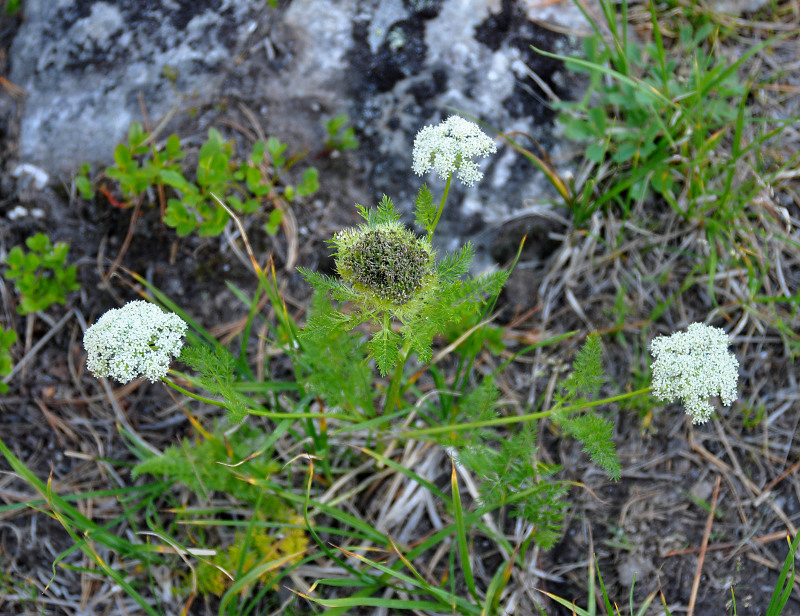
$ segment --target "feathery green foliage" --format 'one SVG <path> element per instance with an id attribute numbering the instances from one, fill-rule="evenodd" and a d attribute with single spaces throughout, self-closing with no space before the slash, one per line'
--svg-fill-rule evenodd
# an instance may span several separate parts
<path id="1" fill-rule="evenodd" d="M 233 424 L 239 423 L 246 415 L 246 399 L 233 388 L 234 379 L 235 357 L 226 349 L 219 345 L 212 350 L 207 346 L 200 344 L 188 344 L 182 348 L 180 359 L 185 363 L 200 373 L 196 380 L 208 392 L 222 397 L 228 412 L 228 420 Z"/>
<path id="2" fill-rule="evenodd" d="M 437 206 L 433 201 L 433 196 L 425 183 L 419 190 L 415 202 L 415 221 L 417 226 L 423 229 L 431 235 L 435 228 L 437 217 Z"/>
<path id="3" fill-rule="evenodd" d="M 248 477 L 266 478 L 280 470 L 280 465 L 273 461 L 270 449 L 264 448 L 268 437 L 263 431 L 244 424 L 235 431 L 228 433 L 219 430 L 198 441 L 183 440 L 180 445 L 174 445 L 166 449 L 162 455 L 149 457 L 135 466 L 132 473 L 134 478 L 148 474 L 174 482 L 181 483 L 203 498 L 209 498 L 215 492 L 231 495 L 240 500 L 253 504 L 264 498 L 257 487 L 242 479 Z"/>
<path id="4" fill-rule="evenodd" d="M 619 480 L 621 471 L 620 463 L 612 440 L 614 424 L 608 419 L 592 414 L 588 414 L 563 420 L 560 425 L 566 434 L 575 438 L 584 445 L 584 450 L 588 453 L 593 462 L 605 470 L 611 479 L 615 481 Z"/>
<path id="5" fill-rule="evenodd" d="M 599 335 L 591 332 L 575 359 L 572 372 L 562 385 L 562 393 L 556 396 L 556 406 L 553 411 L 554 422 L 564 430 L 566 434 L 575 438 L 584 445 L 585 451 L 590 454 L 591 459 L 608 473 L 609 477 L 614 480 L 619 480 L 621 468 L 612 439 L 614 425 L 608 420 L 591 412 L 578 416 L 567 415 L 561 412 L 562 407 L 580 405 L 596 398 L 600 388 L 604 382 L 602 359 L 602 346 Z M 580 397 L 580 393 L 588 397 Z"/>
<path id="6" fill-rule="evenodd" d="M 305 329 L 338 327 L 351 328 L 362 322 L 372 321 L 379 329 L 372 335 L 367 347 L 381 374 L 388 374 L 408 352 L 415 352 L 422 363 L 429 360 L 434 337 L 443 332 L 446 324 L 461 318 L 475 305 L 500 292 L 509 272 L 494 272 L 474 278 L 465 278 L 472 260 L 473 248 L 469 243 L 454 254 L 444 257 L 437 267 L 429 267 L 435 253 L 428 237 L 419 239 L 401 224 L 392 200 L 384 195 L 375 209 L 355 205 L 365 222 L 356 228 L 341 232 L 333 239 L 337 269 L 343 280 L 339 280 L 307 270 L 299 270 L 317 291 L 329 292 L 334 299 L 354 302 L 353 311 L 346 316 L 337 317 L 330 313 L 309 320 Z M 436 212 L 428 189 L 422 189 L 418 198 L 418 220 L 429 232 L 434 228 Z M 400 322 L 399 333 L 391 326 L 394 319 Z"/>
<path id="7" fill-rule="evenodd" d="M 297 363 L 303 366 L 301 373 L 308 390 L 320 396 L 329 406 L 341 408 L 348 412 L 357 411 L 366 416 L 374 416 L 372 374 L 366 361 L 366 349 L 360 338 L 348 331 L 352 325 L 350 318 L 335 309 L 326 295 L 318 290 L 313 297 L 307 322 L 310 326 L 301 332 L 300 339 L 303 344 L 303 353 L 297 355 Z"/>
<path id="8" fill-rule="evenodd" d="M 591 399 L 596 397 L 604 381 L 602 358 L 602 346 L 599 335 L 593 332 L 588 336 L 584 345 L 577 354 L 573 364 L 573 371 L 563 384 L 564 391 L 571 400 L 576 398 L 581 392 Z"/>
<path id="9" fill-rule="evenodd" d="M 567 486 L 562 482 L 554 480 L 553 475 L 559 471 L 560 467 L 543 463 L 537 459 L 538 449 L 535 444 L 536 426 L 530 423 L 524 425 L 513 434 L 498 438 L 499 446 L 489 442 L 474 442 L 458 452 L 458 461 L 473 471 L 481 480 L 480 489 L 481 505 L 493 508 L 508 503 L 513 495 L 525 493 L 525 499 L 512 502 L 510 506 L 510 515 L 522 518 L 532 526 L 531 533 L 535 543 L 546 550 L 552 547 L 560 537 L 567 506 L 563 499 L 567 492 Z"/>

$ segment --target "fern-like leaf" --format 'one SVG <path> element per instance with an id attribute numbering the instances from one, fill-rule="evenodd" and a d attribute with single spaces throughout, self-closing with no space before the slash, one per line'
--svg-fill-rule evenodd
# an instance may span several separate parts
<path id="1" fill-rule="evenodd" d="M 209 347 L 202 345 L 188 345 L 183 348 L 180 359 L 199 373 L 198 380 L 204 389 L 223 398 L 228 414 L 229 421 L 234 424 L 243 420 L 247 413 L 247 403 L 245 397 L 233 389 L 235 360 L 232 354 L 226 349 L 220 345 L 212 351 Z"/>
<path id="2" fill-rule="evenodd" d="M 360 296 L 350 287 L 341 281 L 333 277 L 303 268 L 297 269 L 316 290 L 329 291 L 334 299 L 341 301 L 356 301 Z"/>
<path id="3" fill-rule="evenodd" d="M 605 470 L 612 480 L 617 481 L 620 477 L 621 467 L 612 438 L 613 430 L 613 423 L 602 417 L 591 414 L 587 414 L 563 421 L 561 425 L 565 432 L 575 438 L 584 445 L 584 450 L 589 454 L 592 461 Z"/>
<path id="4" fill-rule="evenodd" d="M 602 358 L 602 345 L 598 334 L 594 332 L 588 336 L 584 345 L 578 353 L 573 364 L 573 371 L 564 384 L 564 389 L 570 398 L 574 398 L 580 393 L 587 395 L 591 399 L 595 398 L 604 381 Z"/>
<path id="5" fill-rule="evenodd" d="M 367 208 L 360 204 L 356 204 L 356 208 L 365 221 L 367 226 L 372 227 L 377 225 L 394 223 L 399 221 L 399 216 L 395 211 L 393 202 L 388 196 L 384 194 L 381 199 L 376 208 Z"/>
<path id="6" fill-rule="evenodd" d="M 415 203 L 415 221 L 418 226 L 426 230 L 429 234 L 433 232 L 437 214 L 437 207 L 433 202 L 433 197 L 427 185 L 423 185 L 418 192 Z"/>
<path id="7" fill-rule="evenodd" d="M 474 249 L 471 242 L 467 242 L 459 251 L 448 255 L 439 262 L 438 269 L 439 278 L 444 282 L 452 282 L 457 280 L 468 272 L 474 253 Z"/>
<path id="8" fill-rule="evenodd" d="M 525 500 L 517 504 L 511 511 L 512 517 L 522 518 L 533 525 L 532 534 L 534 542 L 541 548 L 547 550 L 553 547 L 561 537 L 563 532 L 563 523 L 567 513 L 568 506 L 564 499 L 568 491 L 567 486 L 562 482 L 549 479 L 542 479 L 534 486 L 533 493 L 526 496 Z"/>
<path id="9" fill-rule="evenodd" d="M 366 361 L 366 351 L 360 339 L 348 331 L 361 320 L 358 316 L 347 316 L 335 310 L 325 293 L 318 291 L 313 296 L 306 328 L 299 334 L 303 345 L 303 353 L 297 356 L 298 363 L 302 364 L 305 382 L 308 388 L 332 406 L 338 406 L 349 411 L 360 410 L 368 415 L 373 415 L 372 384 L 372 373 Z"/>
<path id="10" fill-rule="evenodd" d="M 399 351 L 398 347 L 402 340 L 401 336 L 388 328 L 383 328 L 376 333 L 369 342 L 368 347 L 370 354 L 375 360 L 380 372 L 384 376 L 396 365 L 399 358 Z"/>
<path id="11" fill-rule="evenodd" d="M 441 303 L 445 306 L 455 307 L 460 304 L 473 305 L 484 302 L 486 295 L 490 297 L 499 294 L 509 275 L 507 271 L 497 271 L 474 278 L 459 280 L 442 286 Z"/>
<path id="12" fill-rule="evenodd" d="M 419 361 L 424 363 L 429 361 L 432 357 L 432 351 L 431 347 L 435 333 L 432 328 L 428 328 L 420 326 L 404 326 L 401 330 L 403 337 L 410 345 L 411 350 L 416 352 Z"/>
<path id="13" fill-rule="evenodd" d="M 533 526 L 533 539 L 542 548 L 551 548 L 561 535 L 566 509 L 563 499 L 567 492 L 566 486 L 561 482 L 553 480 L 552 476 L 559 470 L 558 466 L 545 464 L 536 459 L 537 449 L 535 442 L 536 430 L 535 425 L 529 424 L 500 440 L 499 447 L 490 445 L 490 441 L 472 443 L 458 452 L 459 462 L 474 471 L 481 480 L 480 489 L 481 505 L 492 508 L 508 504 L 512 517 L 521 517 Z M 523 493 L 525 497 L 514 502 L 515 497 Z"/>

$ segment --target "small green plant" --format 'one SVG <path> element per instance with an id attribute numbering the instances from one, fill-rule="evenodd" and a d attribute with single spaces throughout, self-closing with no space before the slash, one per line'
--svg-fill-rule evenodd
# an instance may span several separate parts
<path id="1" fill-rule="evenodd" d="M 346 125 L 349 120 L 348 114 L 340 114 L 329 120 L 325 123 L 328 134 L 328 138 L 325 143 L 326 147 L 329 151 L 343 151 L 353 149 L 357 149 L 359 145 L 358 139 L 356 138 L 354 128 Z"/>
<path id="2" fill-rule="evenodd" d="M 45 234 L 40 233 L 26 239 L 27 253 L 19 246 L 12 248 L 5 261 L 8 268 L 4 275 L 7 280 L 13 280 L 20 297 L 17 309 L 20 314 L 26 314 L 44 310 L 54 303 L 64 304 L 66 300 L 66 293 L 77 290 L 81 287 L 76 280 L 76 266 L 66 266 L 69 245 L 61 241 L 54 246 Z"/>
<path id="3" fill-rule="evenodd" d="M 168 138 L 164 148 L 160 150 L 149 144 L 150 137 L 140 122 L 133 122 L 129 128 L 127 144 L 121 143 L 115 148 L 114 155 L 116 165 L 106 169 L 106 176 L 119 182 L 120 188 L 126 199 L 133 199 L 158 182 L 162 172 L 180 174 L 180 160 L 186 155 L 181 149 L 179 138 L 174 134 Z"/>
<path id="4" fill-rule="evenodd" d="M 116 165 L 108 168 L 105 175 L 119 182 L 121 191 L 129 201 L 139 197 L 148 187 L 161 185 L 173 189 L 177 196 L 167 199 L 163 222 L 183 237 L 195 231 L 201 236 L 215 236 L 221 234 L 230 217 L 228 211 L 219 205 L 215 196 L 227 202 L 234 211 L 241 214 L 250 214 L 258 211 L 273 199 L 282 197 L 290 202 L 314 194 L 319 188 L 317 169 L 313 167 L 306 168 L 298 185 L 287 182 L 286 174 L 303 156 L 286 157 L 287 145 L 270 136 L 266 143 L 257 140 L 246 159 L 239 163 L 235 155 L 233 142 L 224 140 L 220 132 L 213 128 L 209 129 L 208 137 L 198 152 L 198 161 L 191 181 L 184 172 L 181 163 L 186 154 L 177 135 L 171 135 L 160 150 L 150 143 L 151 137 L 137 121 L 130 126 L 127 144 L 118 144 L 114 154 Z M 275 233 L 281 221 L 281 211 L 276 208 L 271 211 L 266 227 L 268 232 Z"/>
<path id="5" fill-rule="evenodd" d="M 10 351 L 11 347 L 17 341 L 17 333 L 13 330 L 5 330 L 0 326 L 0 378 L 8 375 L 12 372 L 13 360 Z M 0 381 L 0 394 L 4 394 L 8 392 L 8 385 Z"/>
<path id="6" fill-rule="evenodd" d="M 4 6 L 4 13 L 7 15 L 16 15 L 19 11 L 21 7 L 21 0 L 6 0 Z"/>
<path id="7" fill-rule="evenodd" d="M 89 178 L 91 168 L 88 163 L 84 163 L 81 167 L 75 178 L 75 184 L 77 189 L 80 194 L 81 198 L 88 201 L 94 198 L 95 194 L 94 186 Z"/>

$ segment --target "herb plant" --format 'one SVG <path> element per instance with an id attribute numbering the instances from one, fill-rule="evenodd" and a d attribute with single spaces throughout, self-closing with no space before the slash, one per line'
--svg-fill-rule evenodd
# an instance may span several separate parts
<path id="1" fill-rule="evenodd" d="M 89 176 L 91 169 L 90 165 L 84 162 L 75 178 L 75 185 L 82 199 L 88 201 L 94 198 L 95 194 L 94 188 Z"/>
<path id="2" fill-rule="evenodd" d="M 116 165 L 106 170 L 106 175 L 119 182 L 120 188 L 128 201 L 139 197 L 150 186 L 168 187 L 177 195 L 167 199 L 163 222 L 183 237 L 195 231 L 201 236 L 216 236 L 221 234 L 230 217 L 228 211 L 217 203 L 215 195 L 226 201 L 235 212 L 242 214 L 253 214 L 277 198 L 293 201 L 314 194 L 318 189 L 318 172 L 313 166 L 304 169 L 300 182 L 296 185 L 287 182 L 287 172 L 300 160 L 301 156 L 286 156 L 287 145 L 270 136 L 266 142 L 256 141 L 245 160 L 239 161 L 235 155 L 233 142 L 224 140 L 220 132 L 213 128 L 209 129 L 208 138 L 198 151 L 198 161 L 192 179 L 184 173 L 181 163 L 186 154 L 177 135 L 171 135 L 160 149 L 152 144 L 152 137 L 136 122 L 130 126 L 127 144 L 118 144 L 114 154 Z M 268 232 L 275 233 L 281 221 L 281 209 L 275 208 L 270 213 L 266 227 Z M 84 181 L 77 185 L 83 194 L 87 194 Z"/>
<path id="3" fill-rule="evenodd" d="M 19 245 L 12 248 L 5 261 L 8 268 L 3 275 L 8 280 L 13 280 L 20 297 L 17 309 L 20 314 L 27 314 L 46 309 L 54 303 L 65 304 L 67 292 L 79 290 L 80 286 L 76 280 L 76 267 L 66 265 L 69 248 L 68 244 L 59 241 L 55 246 L 45 234 L 40 233 L 26 239 L 27 253 Z"/>
<path id="4" fill-rule="evenodd" d="M 358 148 L 359 144 L 353 127 L 347 125 L 349 118 L 347 114 L 340 114 L 329 120 L 325 124 L 328 135 L 325 144 L 328 151 L 344 151 Z"/>

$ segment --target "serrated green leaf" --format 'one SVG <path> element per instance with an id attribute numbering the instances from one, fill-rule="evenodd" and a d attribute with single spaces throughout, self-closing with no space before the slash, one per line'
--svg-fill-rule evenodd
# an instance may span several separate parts
<path id="1" fill-rule="evenodd" d="M 586 414 L 574 418 L 563 420 L 560 424 L 567 434 L 571 435 L 584 445 L 584 450 L 588 453 L 593 462 L 605 470 L 613 481 L 620 479 L 621 467 L 612 438 L 613 432 L 613 424 L 608 420 L 595 414 Z"/>
<path id="2" fill-rule="evenodd" d="M 367 346 L 371 356 L 373 357 L 380 372 L 384 376 L 396 365 L 399 358 L 399 346 L 402 342 L 401 336 L 390 329 L 383 328 L 374 334 Z"/>
<path id="3" fill-rule="evenodd" d="M 415 202 L 415 221 L 418 226 L 424 229 L 429 233 L 433 233 L 438 208 L 433 202 L 433 197 L 431 192 L 425 183 L 419 190 Z"/>
<path id="4" fill-rule="evenodd" d="M 442 281 L 449 282 L 457 280 L 468 273 L 474 253 L 474 249 L 471 242 L 467 242 L 461 249 L 454 253 L 448 255 L 439 262 L 438 269 L 439 276 Z"/>
<path id="5" fill-rule="evenodd" d="M 315 289 L 326 291 L 330 291 L 334 299 L 342 301 L 353 301 L 358 299 L 359 295 L 350 287 L 338 279 L 303 268 L 298 268 L 298 270 Z"/>

